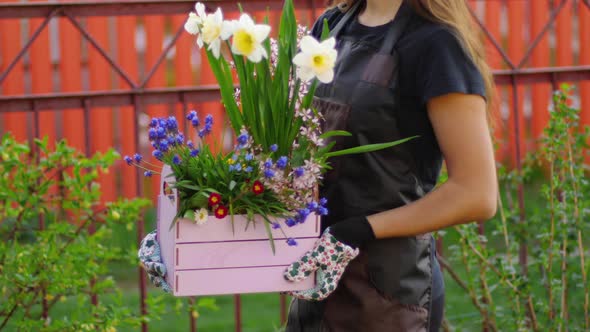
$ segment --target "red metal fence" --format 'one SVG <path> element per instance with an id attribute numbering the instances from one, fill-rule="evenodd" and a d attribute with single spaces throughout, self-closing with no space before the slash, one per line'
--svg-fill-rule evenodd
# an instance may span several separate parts
<path id="1" fill-rule="evenodd" d="M 144 129 L 149 116 L 176 115 L 180 118 L 192 107 L 215 115 L 217 126 L 215 132 L 222 133 L 223 113 L 213 75 L 191 37 L 182 31 L 186 15 L 193 7 L 194 1 L 160 1 L 78 2 L 72 1 L 50 2 L 8 2 L 0 0 L 0 133 L 9 132 L 22 140 L 48 135 L 51 141 L 65 137 L 74 147 L 89 153 L 115 147 L 124 155 L 149 149 Z M 468 0 L 476 23 L 480 28 L 488 50 L 488 60 L 494 70 L 499 99 L 493 114 L 496 141 L 498 145 L 497 159 L 519 169 L 522 155 L 535 150 L 535 141 L 548 121 L 552 92 L 560 82 L 576 82 L 575 98 L 582 110 L 582 123 L 590 125 L 590 0 Z M 157 179 L 144 190 L 143 181 L 135 169 L 116 166 L 116 171 L 101 179 L 103 198 L 109 200 L 119 196 L 132 197 L 154 193 Z M 275 26 L 282 1 L 243 0 L 243 9 L 259 17 L 270 12 L 271 23 Z M 294 0 L 301 24 L 310 25 L 326 6 L 323 0 Z M 228 18 L 238 14 L 235 1 L 221 0 L 211 2 L 211 7 L 221 7 Z M 140 272 L 141 311 L 145 312 L 146 287 L 143 272 Z M 240 297 L 236 294 L 236 330 L 240 330 Z M 281 320 L 285 319 L 285 298 L 281 297 Z M 137 240 L 144 235 L 143 223 L 138 223 Z M 521 263 L 526 265 L 526 247 L 522 246 Z M 520 206 L 525 205 L 522 187 L 519 192 Z"/>

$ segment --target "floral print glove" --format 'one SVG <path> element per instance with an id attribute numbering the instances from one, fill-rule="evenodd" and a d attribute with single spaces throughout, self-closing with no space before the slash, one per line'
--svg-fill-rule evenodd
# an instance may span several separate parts
<path id="1" fill-rule="evenodd" d="M 350 261 L 354 259 L 359 253 L 359 248 L 356 249 L 337 240 L 330 232 L 330 228 L 327 228 L 317 242 L 314 248 L 298 260 L 290 265 L 284 273 L 284 277 L 288 280 L 296 282 L 304 279 L 311 275 L 314 271 L 317 271 L 316 277 L 317 281 L 315 288 L 302 291 L 289 292 L 288 294 L 297 298 L 305 300 L 321 301 L 330 295 L 336 288 L 344 272 Z"/>
<path id="2" fill-rule="evenodd" d="M 138 257 L 142 265 L 147 272 L 149 280 L 157 287 L 161 287 L 165 292 L 170 293 L 171 289 L 163 277 L 166 275 L 166 268 L 161 259 L 160 252 L 160 248 L 156 238 L 156 229 L 147 235 L 141 242 L 138 253 Z"/>

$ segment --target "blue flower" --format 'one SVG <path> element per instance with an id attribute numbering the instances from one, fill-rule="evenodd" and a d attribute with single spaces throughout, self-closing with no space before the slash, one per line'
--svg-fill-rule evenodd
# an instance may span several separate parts
<path id="1" fill-rule="evenodd" d="M 235 166 L 233 165 L 229 165 L 229 171 L 232 172 L 235 170 Z"/>
<path id="2" fill-rule="evenodd" d="M 213 123 L 213 116 L 210 114 L 206 116 L 205 121 L 206 126 L 207 124 L 212 125 Z"/>
<path id="3" fill-rule="evenodd" d="M 327 199 L 322 197 L 319 202 L 320 205 L 325 207 L 327 205 L 328 201 Z"/>
<path id="4" fill-rule="evenodd" d="M 176 136 L 176 142 L 178 145 L 182 145 L 184 142 L 184 135 L 181 133 Z"/>
<path id="5" fill-rule="evenodd" d="M 211 133 L 212 127 L 212 123 L 206 123 L 205 126 L 205 130 L 207 133 L 207 135 L 210 131 Z"/>
<path id="6" fill-rule="evenodd" d="M 287 240 L 287 244 L 290 246 L 297 246 L 297 244 L 296 240 L 292 238 L 288 238 Z"/>
<path id="7" fill-rule="evenodd" d="M 166 138 L 166 132 L 164 128 L 163 127 L 159 127 L 156 129 L 157 137 L 158 139 L 162 139 Z"/>
<path id="8" fill-rule="evenodd" d="M 274 170 L 268 169 L 264 171 L 264 176 L 267 178 L 272 178 L 275 174 Z"/>
<path id="9" fill-rule="evenodd" d="M 280 224 L 276 222 L 272 222 L 274 223 L 271 223 L 272 228 L 274 229 L 278 229 L 280 228 Z"/>
<path id="10" fill-rule="evenodd" d="M 156 159 L 161 160 L 163 156 L 163 155 L 162 151 L 158 150 L 154 150 L 152 153 L 152 154 Z"/>
<path id="11" fill-rule="evenodd" d="M 285 156 L 281 156 L 278 160 L 276 164 L 276 166 L 280 169 L 284 169 L 286 167 L 288 160 L 289 159 Z"/>
<path id="12" fill-rule="evenodd" d="M 245 169 L 245 172 L 250 173 L 254 170 L 253 169 L 251 166 L 247 166 Z"/>
<path id="13" fill-rule="evenodd" d="M 188 148 L 193 149 L 194 147 L 194 143 L 191 141 L 187 141 L 186 145 L 187 145 Z"/>
<path id="14" fill-rule="evenodd" d="M 165 129 L 167 125 L 167 121 L 164 119 L 158 119 L 159 123 L 159 126 Z"/>
<path id="15" fill-rule="evenodd" d="M 235 163 L 235 170 L 239 172 L 240 170 L 241 172 L 242 168 L 241 164 L 237 163 L 236 165 Z"/>
<path id="16" fill-rule="evenodd" d="M 187 114 L 186 119 L 190 121 L 197 116 L 197 112 L 194 110 L 193 110 Z"/>
<path id="17" fill-rule="evenodd" d="M 292 227 L 296 225 L 296 221 L 292 218 L 289 218 L 285 220 L 285 223 L 288 227 Z"/>
<path id="18" fill-rule="evenodd" d="M 155 140 L 157 137 L 157 130 L 154 128 L 150 128 L 148 132 L 149 138 L 151 140 Z"/>
<path id="19" fill-rule="evenodd" d="M 153 174 L 153 172 L 148 170 L 149 171 L 145 171 L 144 174 L 145 177 L 151 177 Z"/>
<path id="20" fill-rule="evenodd" d="M 253 159 L 253 155 L 251 153 L 247 153 L 245 156 L 245 160 L 247 161 L 251 161 Z"/>
<path id="21" fill-rule="evenodd" d="M 165 139 L 164 139 L 159 142 L 159 151 L 160 149 L 163 153 L 164 152 L 168 151 L 169 146 L 168 145 L 168 141 Z"/>
<path id="22" fill-rule="evenodd" d="M 125 156 L 124 158 L 125 162 L 129 165 L 132 165 L 133 159 L 129 156 Z"/>
<path id="23" fill-rule="evenodd" d="M 270 147 L 270 151 L 272 152 L 276 152 L 278 149 L 278 145 L 276 144 L 272 144 Z"/>
<path id="24" fill-rule="evenodd" d="M 320 207 L 319 207 L 317 211 L 321 216 L 325 216 L 328 215 L 328 209 L 322 206 Z"/>
<path id="25" fill-rule="evenodd" d="M 149 127 L 154 128 L 158 126 L 159 122 L 157 118 L 152 118 L 150 122 Z"/>
<path id="26" fill-rule="evenodd" d="M 136 162 L 139 163 L 142 161 L 142 156 L 139 154 L 138 153 L 134 154 L 134 157 L 133 157 Z"/>
<path id="27" fill-rule="evenodd" d="M 199 129 L 198 136 L 201 138 L 205 137 L 207 133 L 206 132 L 204 129 L 201 129 L 200 131 Z"/>
<path id="28" fill-rule="evenodd" d="M 199 154 L 200 150 L 198 149 L 194 149 L 190 151 L 190 155 L 191 157 L 195 157 Z"/>
<path id="29" fill-rule="evenodd" d="M 166 128 L 171 131 L 174 131 L 178 129 L 178 124 L 176 118 L 172 116 L 171 116 L 167 119 L 166 124 Z"/>
<path id="30" fill-rule="evenodd" d="M 191 119 L 191 123 L 193 127 L 198 127 L 200 125 L 200 121 L 199 121 L 198 117 L 195 116 L 195 117 Z"/>
<path id="31" fill-rule="evenodd" d="M 179 156 L 178 155 L 174 155 L 173 159 L 172 160 L 173 163 L 177 165 L 181 163 L 181 160 Z"/>
<path id="32" fill-rule="evenodd" d="M 298 213 L 300 217 L 300 221 L 303 222 L 311 212 L 309 209 L 305 208 L 299 210 Z"/>
<path id="33" fill-rule="evenodd" d="M 314 211 L 319 207 L 318 203 L 315 202 L 311 202 L 307 204 L 307 208 L 312 211 Z"/>
<path id="34" fill-rule="evenodd" d="M 305 172 L 303 167 L 299 167 L 295 169 L 294 173 L 296 177 L 300 177 L 303 176 L 304 172 Z"/>
<path id="35" fill-rule="evenodd" d="M 264 164 L 264 167 L 268 169 L 272 167 L 272 163 L 273 164 L 271 159 L 270 158 L 266 160 Z"/>
<path id="36" fill-rule="evenodd" d="M 247 134 L 242 134 L 238 136 L 237 140 L 239 144 L 244 145 L 248 142 L 248 138 L 249 138 Z"/>

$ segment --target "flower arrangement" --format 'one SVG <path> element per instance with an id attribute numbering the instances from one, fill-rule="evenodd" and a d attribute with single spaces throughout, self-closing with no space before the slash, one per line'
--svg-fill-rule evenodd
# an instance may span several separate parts
<path id="1" fill-rule="evenodd" d="M 328 38 L 328 29 L 325 23 L 322 42 L 308 35 L 306 28 L 297 25 L 292 0 L 285 0 L 277 39 L 268 38 L 271 29 L 269 25 L 255 23 L 248 14 L 242 13 L 238 21 L 224 20 L 221 8 L 207 14 L 204 4 L 198 2 L 185 23 L 185 30 L 197 37 L 196 42 L 199 47 L 205 47 L 207 57 L 220 88 L 222 101 L 235 136 L 234 148 L 230 152 L 213 153 L 210 147 L 200 140 L 211 132 L 213 118 L 208 114 L 203 123 L 195 110 L 185 116 L 198 133 L 199 142 L 187 141 L 179 130 L 177 118 L 153 118 L 150 124 L 149 137 L 154 149 L 152 156 L 171 167 L 176 181 L 173 186 L 177 189 L 180 201 L 177 217 L 192 219 L 198 224 L 205 223 L 209 214 L 219 218 L 241 214 L 254 221 L 254 215 L 263 216 L 269 237 L 272 241 L 271 229 L 284 229 L 304 222 L 309 214 L 327 215 L 326 199 L 317 199 L 317 188 L 325 171 L 329 169 L 328 158 L 344 154 L 369 152 L 393 146 L 408 140 L 368 145 L 332 152 L 333 143 L 325 144 L 327 137 L 351 135 L 343 131 L 321 132 L 322 115 L 311 105 L 317 82 L 328 83 L 332 81 L 337 54 L 334 38 Z M 138 155 L 124 157 L 127 163 L 145 169 L 146 177 L 156 173 L 157 166 L 149 164 Z M 234 72 L 239 79 L 239 89 L 234 88 Z M 288 238 L 288 245 L 296 245 L 296 241 Z"/>

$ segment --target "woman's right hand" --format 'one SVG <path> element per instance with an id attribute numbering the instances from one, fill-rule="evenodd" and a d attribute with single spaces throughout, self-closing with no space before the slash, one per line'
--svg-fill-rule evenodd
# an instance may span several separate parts
<path id="1" fill-rule="evenodd" d="M 156 238 L 157 232 L 154 230 L 148 234 L 141 242 L 138 252 L 138 257 L 143 267 L 147 272 L 149 280 L 157 287 L 161 287 L 166 292 L 170 293 L 171 289 L 164 278 L 166 274 L 166 268 L 162 261 L 160 253 L 160 248 Z"/>

